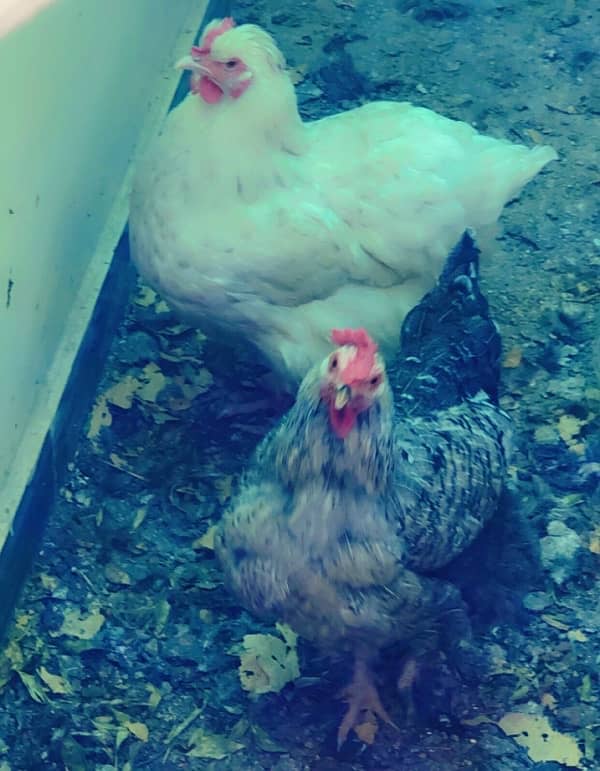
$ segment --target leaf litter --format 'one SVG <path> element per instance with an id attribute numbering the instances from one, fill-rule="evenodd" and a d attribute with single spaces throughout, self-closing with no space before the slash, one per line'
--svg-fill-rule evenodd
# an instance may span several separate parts
<path id="1" fill-rule="evenodd" d="M 141 285 L 125 323 L 122 338 L 134 330 L 149 335 L 160 350 L 151 361 L 122 362 L 116 347 L 90 417 L 88 441 L 81 442 L 37 567 L 24 593 L 21 608 L 0 658 L 0 770 L 38 767 L 42 751 L 49 770 L 107 768 L 123 771 L 155 767 L 167 749 L 178 767 L 221 769 L 275 766 L 264 753 L 287 749 L 282 768 L 337 767 L 323 736 L 337 722 L 337 715 L 314 692 L 338 680 L 311 648 L 294 645 L 308 688 L 300 688 L 286 637 L 242 613 L 222 587 L 211 548 L 211 528 L 231 495 L 232 485 L 252 447 L 269 426 L 268 415 L 247 413 L 235 423 L 219 422 L 215 405 L 227 395 L 244 400 L 238 382 L 252 382 L 255 362 L 206 349 L 204 335 L 177 322 L 156 292 Z M 503 624 L 496 635 L 506 663 L 475 691 L 495 716 L 526 715 L 505 720 L 506 735 L 495 722 L 492 750 L 502 749 L 501 771 L 533 767 L 533 753 L 549 752 L 564 766 L 577 758 L 570 735 L 585 748 L 580 767 L 596 768 L 596 741 L 600 738 L 595 667 L 599 624 L 595 583 L 600 540 L 597 518 L 587 499 L 567 506 L 563 517 L 580 530 L 586 550 L 574 582 L 549 593 L 543 612 L 535 611 L 526 635 L 515 625 Z M 583 206 L 590 191 L 578 185 L 574 162 L 561 194 L 572 235 L 552 229 L 554 201 L 535 215 L 533 196 L 511 207 L 510 217 L 542 245 L 538 252 L 511 249 L 505 235 L 503 251 L 517 277 L 526 276 L 517 294 L 504 296 L 506 265 L 498 282 L 488 262 L 489 280 L 507 338 L 504 376 L 525 435 L 518 439 L 514 478 L 520 497 L 534 499 L 532 521 L 539 522 L 557 505 L 557 497 L 546 489 L 557 476 L 529 458 L 532 442 L 554 452 L 559 441 L 574 458 L 587 451 L 596 424 L 588 420 L 599 403 L 597 382 L 588 377 L 582 396 L 571 390 L 563 399 L 547 388 L 548 374 L 536 364 L 547 337 L 534 338 L 546 311 L 566 313 L 550 306 L 551 294 L 545 285 L 538 305 L 534 275 L 562 279 L 560 265 L 565 263 L 578 305 L 592 307 L 596 292 L 593 272 L 594 248 L 573 234 L 580 225 L 594 231 Z M 427 766 L 432 768 L 487 767 L 497 756 L 486 753 L 485 721 L 471 727 L 474 744 L 452 733 L 444 721 L 429 724 L 426 731 L 404 730 L 400 749 L 383 735 L 364 753 L 363 746 L 343 765 L 353 769 Z M 277 666 L 285 672 L 283 688 L 256 693 L 242 689 L 239 658 L 226 655 L 249 634 L 276 639 Z M 320 50 L 323 3 L 316 3 L 312 25 L 302 22 L 302 30 L 278 26 L 299 63 Z M 518 109 L 507 123 L 537 143 L 547 141 L 548 130 L 560 139 L 560 124 L 526 119 Z M 557 2 L 542 8 L 544 34 L 551 38 L 556 23 L 562 40 L 569 23 L 585 27 L 585 8 L 578 9 L 579 23 L 568 19 Z M 279 683 L 261 661 L 275 643 L 263 641 L 249 653 L 256 659 L 249 682 L 261 689 Z M 423 79 L 411 57 L 389 51 L 377 53 L 377 68 L 397 70 L 400 55 L 408 84 Z M 402 34 L 428 38 L 430 27 L 415 22 L 412 6 L 428 11 L 427 3 L 413 4 L 402 18 Z M 581 102 L 571 114 L 569 152 L 585 152 L 585 136 L 576 122 L 585 108 Z M 561 385 L 579 372 L 587 350 L 575 340 L 580 352 L 555 378 Z M 455 688 L 450 715 L 472 714 L 474 704 Z M 445 46 L 452 42 L 453 22 L 431 24 L 430 44 L 442 34 Z M 374 42 L 353 34 L 346 44 L 360 66 L 372 67 L 355 54 L 362 44 L 372 49 Z M 202 703 L 205 709 L 169 744 L 169 733 Z M 485 92 L 477 91 L 459 105 L 468 112 L 471 100 L 485 116 Z M 548 712 L 551 731 L 527 712 L 531 704 Z M 492 114 L 502 121 L 502 90 L 495 89 Z M 309 89 L 313 71 L 303 64 L 295 76 Z M 206 748 L 212 753 L 229 752 L 222 759 L 185 755 Z M 552 328 L 549 341 L 574 336 L 564 327 Z M 271 15 L 253 3 L 252 13 L 269 27 Z M 582 258 L 577 264 L 568 253 L 575 245 Z M 384 9 L 381 28 L 395 23 Z M 279 9 L 293 20 L 294 6 Z M 350 13 L 359 23 L 361 3 Z M 450 51 L 440 58 L 444 67 L 454 53 Z M 347 37 L 345 20 L 335 30 Z M 445 100 L 437 82 L 436 101 Z M 372 738 L 367 724 L 362 741 Z M 541 421 L 550 430 L 537 433 Z"/>

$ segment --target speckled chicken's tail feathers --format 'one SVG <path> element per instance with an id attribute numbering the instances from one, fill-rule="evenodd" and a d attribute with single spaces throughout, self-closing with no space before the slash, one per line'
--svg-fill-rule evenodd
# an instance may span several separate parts
<path id="1" fill-rule="evenodd" d="M 427 409 L 446 408 L 484 391 L 493 402 L 497 403 L 500 374 L 501 341 L 499 331 L 490 315 L 488 303 L 481 291 L 479 280 L 479 250 L 472 236 L 466 230 L 459 242 L 449 255 L 437 284 L 406 317 L 401 331 L 401 349 L 397 363 L 396 394 L 400 398 L 408 393 L 409 398 Z M 413 381 L 406 379 L 412 373 Z"/>

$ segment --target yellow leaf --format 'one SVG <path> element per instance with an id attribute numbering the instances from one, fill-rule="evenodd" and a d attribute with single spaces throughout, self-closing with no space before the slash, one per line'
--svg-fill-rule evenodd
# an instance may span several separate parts
<path id="1" fill-rule="evenodd" d="M 476 726 L 481 724 L 485 724 L 494 723 L 494 721 L 488 717 L 484 715 L 480 715 L 473 718 L 466 718 L 461 720 L 461 723 L 468 726 Z"/>
<path id="2" fill-rule="evenodd" d="M 532 140 L 535 144 L 545 144 L 546 141 L 544 137 L 538 130 L 534 129 L 526 129 L 525 132 Z"/>
<path id="3" fill-rule="evenodd" d="M 507 352 L 505 356 L 502 364 L 504 368 L 516 368 L 521 365 L 522 357 L 522 349 L 518 347 L 514 347 Z"/>
<path id="4" fill-rule="evenodd" d="M 104 395 L 108 402 L 123 409 L 130 409 L 132 405 L 134 396 L 136 392 L 140 387 L 140 383 L 134 376 L 128 375 L 122 380 L 115 384 L 106 391 Z"/>
<path id="5" fill-rule="evenodd" d="M 130 733 L 141 741 L 143 742 L 147 742 L 149 737 L 149 732 L 148 728 L 146 724 L 141 722 L 132 722 L 128 721 L 124 723 L 124 727 L 127 728 Z"/>
<path id="6" fill-rule="evenodd" d="M 214 734 L 207 731 L 203 728 L 198 728 L 192 734 L 189 742 L 192 748 L 187 753 L 188 757 L 208 758 L 218 760 L 223 759 L 243 748 L 246 745 L 229 738 L 222 734 Z"/>
<path id="7" fill-rule="evenodd" d="M 157 303 L 155 307 L 155 311 L 157 314 L 162 313 L 166 313 L 170 312 L 170 309 L 167 303 L 163 300 L 162 300 Z"/>
<path id="8" fill-rule="evenodd" d="M 134 303 L 139 306 L 144 307 L 148 307 L 152 305 L 157 299 L 157 295 L 155 291 L 149 287 L 145 285 L 141 285 L 138 287 L 138 291 L 134 299 Z"/>
<path id="9" fill-rule="evenodd" d="M 23 672 L 19 670 L 18 674 L 29 694 L 32 699 L 33 700 L 39 703 L 47 703 L 48 698 L 43 688 L 38 683 L 34 675 Z"/>
<path id="10" fill-rule="evenodd" d="M 91 412 L 89 425 L 87 433 L 87 439 L 95 439 L 100 433 L 102 428 L 110 426 L 112 423 L 112 416 L 108 407 L 106 397 L 102 395 L 97 398 L 97 399 Z"/>
<path id="11" fill-rule="evenodd" d="M 592 534 L 590 538 L 590 542 L 588 548 L 592 553 L 596 554 L 600 554 L 600 529 L 596 527 L 596 530 Z"/>
<path id="12" fill-rule="evenodd" d="M 582 630 L 576 629 L 575 630 L 571 630 L 567 632 L 567 637 L 570 641 L 583 643 L 588 641 L 588 638 Z"/>
<path id="13" fill-rule="evenodd" d="M 150 694 L 147 702 L 149 707 L 154 708 L 161 702 L 162 696 L 160 690 L 150 683 L 146 685 L 146 688 Z"/>
<path id="14" fill-rule="evenodd" d="M 169 618 L 171 608 L 170 604 L 166 598 L 162 598 L 155 608 L 155 634 L 158 635 L 162 632 Z"/>
<path id="15" fill-rule="evenodd" d="M 166 384 L 167 379 L 156 363 L 151 362 L 144 367 L 143 372 L 145 382 L 138 388 L 137 395 L 146 402 L 155 402 L 158 395 Z"/>
<path id="16" fill-rule="evenodd" d="M 375 716 L 371 710 L 366 710 L 365 715 L 365 720 L 361 723 L 355 726 L 354 730 L 359 739 L 366 744 L 370 745 L 374 743 L 378 728 L 377 722 Z"/>
<path id="17" fill-rule="evenodd" d="M 558 424 L 558 432 L 562 439 L 567 443 L 569 443 L 580 433 L 581 429 L 586 423 L 573 415 L 565 414 L 560 417 Z"/>
<path id="18" fill-rule="evenodd" d="M 104 623 L 105 618 L 99 611 L 95 610 L 87 615 L 81 615 L 77 609 L 68 609 L 65 614 L 62 625 L 57 632 L 50 632 L 51 636 L 58 636 L 62 634 L 80 639 L 88 640 L 93 638 L 98 632 Z"/>
<path id="19" fill-rule="evenodd" d="M 146 517 L 147 513 L 147 508 L 148 507 L 144 506 L 137 509 L 135 517 L 132 524 L 132 529 L 135 530 L 142 524 Z"/>
<path id="20" fill-rule="evenodd" d="M 171 729 L 165 741 L 168 746 L 181 734 L 201 715 L 203 709 L 195 708 L 182 722 Z"/>
<path id="21" fill-rule="evenodd" d="M 535 762 L 549 762 L 554 761 L 569 766 L 578 767 L 582 756 L 576 741 L 572 736 L 554 731 L 546 717 L 514 712 L 507 714 L 497 723 L 503 732 L 514 739 L 519 745 L 526 748 L 531 759 Z"/>
<path id="22" fill-rule="evenodd" d="M 214 545 L 215 533 L 217 528 L 216 525 L 211 525 L 204 534 L 193 542 L 192 548 L 196 549 L 203 548 L 210 550 L 214 550 Z"/>
<path id="23" fill-rule="evenodd" d="M 51 673 L 42 665 L 37 671 L 40 678 L 48 687 L 52 693 L 59 694 L 68 694 L 72 692 L 71 684 L 66 679 L 59 675 L 55 675 Z"/>
<path id="24" fill-rule="evenodd" d="M 308 68 L 306 64 L 295 67 L 289 68 L 288 71 L 289 76 L 293 85 L 297 85 L 303 81 L 305 77 Z"/>
<path id="25" fill-rule="evenodd" d="M 284 639 L 270 634 L 255 634 L 245 635 L 242 642 L 243 650 L 240 656 L 239 677 L 243 689 L 255 694 L 262 694 L 270 692 L 279 692 L 287 683 L 297 679 L 300 675 L 296 645 L 297 636 L 287 625 L 277 624 L 277 629 L 282 635 Z"/>
<path id="26" fill-rule="evenodd" d="M 554 617 L 548 614 L 542 614 L 541 617 L 542 620 L 549 625 L 561 631 L 569 631 L 569 626 L 565 623 Z"/>
<path id="27" fill-rule="evenodd" d="M 545 707 L 553 711 L 557 709 L 557 702 L 554 696 L 550 692 L 546 692 L 542 694 L 540 699 L 540 703 Z"/>
<path id="28" fill-rule="evenodd" d="M 57 578 L 44 573 L 39 574 L 39 578 L 42 584 L 43 588 L 49 591 L 54 591 L 58 587 L 59 583 Z"/>
<path id="29" fill-rule="evenodd" d="M 128 466 L 128 462 L 115 453 L 109 453 L 109 460 L 113 466 L 119 469 L 126 469 Z"/>
<path id="30" fill-rule="evenodd" d="M 115 565 L 110 563 L 105 566 L 104 571 L 105 576 L 110 583 L 125 585 L 131 585 L 131 578 L 126 572 Z"/>

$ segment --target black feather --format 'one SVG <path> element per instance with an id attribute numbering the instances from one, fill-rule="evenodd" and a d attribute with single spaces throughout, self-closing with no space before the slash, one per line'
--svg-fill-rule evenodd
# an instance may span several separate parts
<path id="1" fill-rule="evenodd" d="M 429 415 L 457 404 L 483 390 L 493 403 L 497 404 L 500 375 L 501 340 L 498 328 L 491 318 L 487 301 L 481 292 L 479 277 L 479 251 L 472 237 L 466 230 L 460 241 L 448 256 L 442 273 L 436 285 L 406 317 L 401 332 L 400 351 L 390 371 L 390 378 L 397 406 L 401 412 L 414 415 Z"/>

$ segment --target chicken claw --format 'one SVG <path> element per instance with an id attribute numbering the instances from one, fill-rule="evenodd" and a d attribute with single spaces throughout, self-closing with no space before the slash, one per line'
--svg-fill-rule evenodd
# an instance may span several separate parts
<path id="1" fill-rule="evenodd" d="M 339 727 L 337 734 L 337 748 L 340 749 L 346 740 L 350 730 L 360 724 L 361 714 L 369 711 L 389 725 L 397 728 L 381 702 L 377 689 L 373 681 L 366 662 L 358 657 L 355 662 L 353 678 L 351 683 L 345 687 L 340 695 L 349 705 L 345 715 Z"/>

